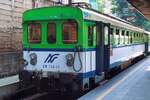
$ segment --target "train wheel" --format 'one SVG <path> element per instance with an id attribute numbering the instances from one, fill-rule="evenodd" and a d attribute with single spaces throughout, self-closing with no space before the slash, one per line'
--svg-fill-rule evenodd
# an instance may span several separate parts
<path id="1" fill-rule="evenodd" d="M 90 78 L 89 80 L 89 84 L 90 86 L 89 85 L 90 90 L 91 90 L 96 87 L 95 78 Z"/>

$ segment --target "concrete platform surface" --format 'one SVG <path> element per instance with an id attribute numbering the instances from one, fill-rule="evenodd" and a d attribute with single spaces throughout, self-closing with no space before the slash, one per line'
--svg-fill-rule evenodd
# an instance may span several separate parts
<path id="1" fill-rule="evenodd" d="M 91 91 L 85 95 L 79 98 L 78 100 L 150 100 L 150 57 L 147 57 L 131 67 L 121 73 L 106 83 L 107 84 L 102 85 Z"/>
<path id="2" fill-rule="evenodd" d="M 0 87 L 6 86 L 9 85 L 19 82 L 19 80 L 18 75 L 14 75 L 14 76 L 7 77 L 5 78 L 1 78 L 0 81 Z"/>

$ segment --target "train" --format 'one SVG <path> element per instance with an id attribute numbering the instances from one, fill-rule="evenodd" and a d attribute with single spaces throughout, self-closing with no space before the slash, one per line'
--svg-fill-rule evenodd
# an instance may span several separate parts
<path id="1" fill-rule="evenodd" d="M 123 70 L 133 63 L 139 59 L 147 56 L 150 52 L 150 32 L 136 26 L 135 26 L 128 22 L 119 18 L 113 17 L 109 15 L 101 13 L 87 7 L 82 7 L 77 5 L 75 6 L 59 6 L 45 7 L 28 10 L 24 12 L 23 17 L 23 57 L 24 61 L 23 70 L 19 72 L 19 77 L 20 81 L 26 86 L 35 85 L 44 90 L 49 91 L 62 91 L 83 92 L 88 90 L 92 88 L 98 84 L 107 77 L 111 77 L 111 72 L 115 72 L 119 70 Z"/>

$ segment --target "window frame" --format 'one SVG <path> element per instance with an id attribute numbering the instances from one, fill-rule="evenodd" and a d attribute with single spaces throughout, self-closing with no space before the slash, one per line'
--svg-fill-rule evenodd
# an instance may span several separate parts
<path id="1" fill-rule="evenodd" d="M 122 40 L 123 43 L 121 44 L 125 44 L 125 36 L 126 32 L 123 28 L 123 30 L 121 30 L 121 35 L 123 38 L 123 42 Z M 122 39 L 122 38 L 121 37 L 121 39 Z"/>
<path id="2" fill-rule="evenodd" d="M 115 30 L 112 26 L 110 29 L 110 45 L 114 45 L 114 30 Z"/>
<path id="3" fill-rule="evenodd" d="M 105 25 L 107 26 L 104 26 L 104 45 L 109 45 L 109 41 L 110 43 L 109 38 L 108 36 L 110 35 L 109 30 L 109 26 Z M 106 29 L 107 29 L 107 30 L 106 31 Z M 107 34 L 106 35 L 106 33 L 107 33 Z"/>
<path id="4" fill-rule="evenodd" d="M 79 25 L 77 21 L 75 20 L 65 20 L 67 21 L 63 21 L 62 24 L 61 32 L 62 38 L 62 43 L 65 44 L 77 44 L 78 42 L 79 37 L 78 36 L 79 31 L 78 28 L 79 30 Z M 76 42 L 72 43 L 73 42 L 66 43 L 64 42 L 63 35 L 63 28 L 65 27 L 63 27 L 65 23 L 69 23 L 67 22 L 72 22 L 76 23 L 76 33 L 77 31 L 76 35 L 76 39 L 77 37 Z"/>
<path id="5" fill-rule="evenodd" d="M 89 47 L 93 47 L 94 45 L 94 29 L 95 25 L 91 25 L 89 24 L 87 28 L 88 29 L 87 33 L 88 31 L 88 45 Z M 92 35 L 91 45 L 89 45 L 89 27 L 92 27 L 92 34 L 91 37 Z"/>
<path id="6" fill-rule="evenodd" d="M 27 25 L 27 43 L 32 44 L 41 44 L 42 42 L 42 24 L 39 22 L 29 22 Z M 30 42 L 29 35 L 29 25 L 31 24 L 39 24 L 40 26 L 40 42 L 36 43 Z"/>
<path id="7" fill-rule="evenodd" d="M 125 37 L 126 35 L 128 39 L 127 40 L 127 44 L 130 44 L 130 37 L 129 33 L 130 33 L 127 29 L 126 33 Z"/>
<path id="8" fill-rule="evenodd" d="M 118 35 L 118 41 L 117 45 L 118 45 L 122 44 L 120 42 L 121 39 L 120 38 L 120 29 L 116 29 L 116 34 L 114 35 Z"/>
<path id="9" fill-rule="evenodd" d="M 55 22 L 48 22 L 47 25 L 47 33 L 46 37 L 48 45 L 49 44 L 56 44 L 57 40 L 57 30 L 56 26 L 57 26 Z M 55 29 L 54 27 L 55 33 L 55 42 L 54 43 L 50 43 L 48 40 L 48 25 L 50 24 L 54 24 Z"/>

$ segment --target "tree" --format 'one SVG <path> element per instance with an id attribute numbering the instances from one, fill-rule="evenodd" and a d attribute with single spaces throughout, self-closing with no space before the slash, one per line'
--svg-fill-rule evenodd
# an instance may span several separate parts
<path id="1" fill-rule="evenodd" d="M 105 1 L 106 0 L 97 0 L 98 5 L 98 9 L 100 12 L 104 12 L 104 11 L 105 3 L 104 5 Z"/>
<path id="2" fill-rule="evenodd" d="M 150 21 L 146 20 L 147 19 L 136 10 L 132 10 L 128 9 L 132 7 L 131 6 L 126 0 L 112 0 L 112 6 L 113 4 L 112 9 L 112 14 L 125 20 L 129 21 L 133 24 L 140 27 L 144 28 L 145 30 L 149 30 L 150 32 Z M 135 19 L 131 20 L 126 20 L 130 17 L 132 17 Z"/>

